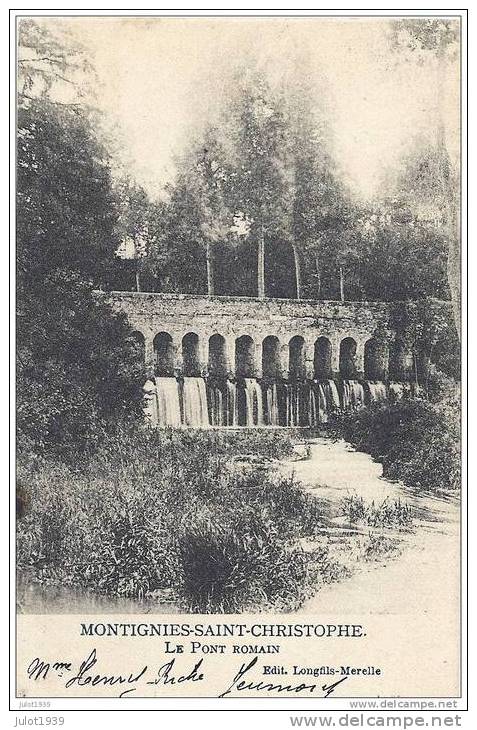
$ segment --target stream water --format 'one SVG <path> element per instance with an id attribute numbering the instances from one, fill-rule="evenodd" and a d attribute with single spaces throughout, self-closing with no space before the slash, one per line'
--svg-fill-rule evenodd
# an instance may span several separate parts
<path id="1" fill-rule="evenodd" d="M 308 458 L 280 462 L 278 468 L 284 473 L 293 473 L 309 492 L 326 501 L 336 512 L 344 496 L 355 493 L 368 501 L 381 502 L 385 499 L 401 498 L 413 505 L 418 523 L 415 533 L 405 536 L 405 549 L 402 555 L 392 562 L 370 566 L 348 580 L 324 587 L 300 609 L 300 613 L 318 614 L 330 610 L 336 614 L 363 612 L 363 614 L 402 611 L 418 613 L 424 611 L 431 617 L 440 612 L 454 626 L 457 614 L 452 612 L 458 593 L 459 567 L 459 504 L 455 498 L 442 498 L 431 495 L 419 496 L 400 484 L 382 478 L 382 466 L 366 454 L 354 451 L 347 443 L 321 438 L 303 443 L 301 457 L 308 451 Z M 30 582 L 28 574 L 19 575 L 17 596 L 19 613 L 156 613 L 160 614 L 181 612 L 165 592 L 147 600 L 141 600 L 97 595 L 74 587 L 58 587 Z"/>
<path id="2" fill-rule="evenodd" d="M 166 593 L 155 598 L 141 599 L 96 594 L 90 591 L 70 586 L 60 586 L 49 584 L 42 584 L 31 581 L 28 573 L 19 573 L 17 577 L 17 612 L 27 614 L 109 614 L 180 613 L 173 601 L 168 600 Z"/>

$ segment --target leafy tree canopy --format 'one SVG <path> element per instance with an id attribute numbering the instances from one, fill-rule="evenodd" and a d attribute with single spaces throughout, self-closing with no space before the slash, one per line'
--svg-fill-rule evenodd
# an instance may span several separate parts
<path id="1" fill-rule="evenodd" d="M 75 67 L 85 68 L 75 48 L 74 53 L 30 20 L 20 26 L 20 60 L 29 49 L 35 61 L 20 65 L 26 80 L 20 88 L 18 127 L 17 246 L 17 287 L 18 409 L 19 445 L 50 449 L 80 448 L 96 438 L 114 420 L 136 410 L 140 401 L 137 386 L 141 359 L 124 318 L 116 315 L 94 293 L 94 287 L 105 286 L 110 277 L 119 240 L 117 234 L 117 200 L 112 185 L 107 152 L 94 126 L 92 111 L 83 103 L 62 101 L 57 98 L 57 76 L 69 73 L 73 56 Z"/>

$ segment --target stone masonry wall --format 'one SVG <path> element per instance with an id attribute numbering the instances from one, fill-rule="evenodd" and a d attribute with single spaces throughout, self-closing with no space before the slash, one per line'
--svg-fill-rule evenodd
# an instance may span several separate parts
<path id="1" fill-rule="evenodd" d="M 230 297 L 153 293 L 113 292 L 110 296 L 113 307 L 127 315 L 132 327 L 144 336 L 147 365 L 153 366 L 154 357 L 154 339 L 159 332 L 167 332 L 172 336 L 177 368 L 181 368 L 181 339 L 188 333 L 196 333 L 199 338 L 199 357 L 205 368 L 208 360 L 208 342 L 212 335 L 219 334 L 225 337 L 227 358 L 231 372 L 234 367 L 235 339 L 246 334 L 253 339 L 255 350 L 256 376 L 261 378 L 262 344 L 264 338 L 271 335 L 279 339 L 284 375 L 288 371 L 289 341 L 296 335 L 303 337 L 305 362 L 308 377 L 313 377 L 314 344 L 318 337 L 327 337 L 331 344 L 331 366 L 334 374 L 339 372 L 340 343 L 345 338 L 352 337 L 356 343 L 356 366 L 359 376 L 363 376 L 365 343 L 373 337 L 386 343 L 394 335 L 389 329 L 389 304 L 378 302 L 341 302 Z"/>

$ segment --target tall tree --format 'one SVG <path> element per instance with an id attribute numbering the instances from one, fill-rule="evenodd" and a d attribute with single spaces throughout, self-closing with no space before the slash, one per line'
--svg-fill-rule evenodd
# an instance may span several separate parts
<path id="1" fill-rule="evenodd" d="M 260 297 L 265 297 L 265 244 L 290 240 L 291 192 L 285 134 L 286 123 L 283 106 L 283 99 L 272 91 L 263 74 L 254 72 L 250 75 L 244 74 L 239 75 L 218 123 L 208 127 L 189 146 L 178 161 L 178 169 L 175 181 L 168 188 L 168 220 L 162 235 L 165 245 L 172 251 L 180 251 L 184 262 L 181 272 L 177 272 L 171 256 L 169 285 L 186 287 L 186 291 L 200 291 L 203 269 L 186 261 L 193 255 L 191 247 L 205 252 L 205 276 L 209 296 L 216 291 L 214 272 L 216 250 L 224 247 L 235 251 L 251 239 L 255 242 L 257 254 L 257 292 Z"/>
<path id="2" fill-rule="evenodd" d="M 413 185 L 410 192 L 419 203 L 423 198 L 434 199 L 435 219 L 443 218 L 442 222 L 448 242 L 447 275 L 453 305 L 455 324 L 460 338 L 460 196 L 458 172 L 451 159 L 447 143 L 446 132 L 444 92 L 446 78 L 451 65 L 457 62 L 459 54 L 459 23 L 451 19 L 409 18 L 391 22 L 391 43 L 399 54 L 400 59 L 404 58 L 414 63 L 425 64 L 429 69 L 434 71 L 435 85 L 435 137 L 422 151 L 420 160 L 409 177 L 418 185 Z"/>
<path id="3" fill-rule="evenodd" d="M 135 285 L 136 291 L 141 292 L 141 278 L 143 271 L 147 274 L 148 255 L 155 242 L 153 231 L 156 227 L 157 214 L 160 214 L 161 205 L 152 202 L 143 188 L 128 177 L 124 177 L 116 183 L 115 190 L 118 200 L 118 213 L 117 232 L 120 239 L 120 244 L 116 254 L 121 258 L 133 260 L 135 269 Z"/>
<path id="4" fill-rule="evenodd" d="M 233 216 L 226 203 L 224 192 L 230 172 L 217 131 L 214 127 L 208 127 L 205 132 L 203 143 L 193 152 L 192 169 L 195 173 L 193 181 L 202 219 L 201 230 L 205 247 L 206 258 L 207 290 L 209 297 L 215 294 L 214 261 L 214 248 L 217 242 L 224 239 L 233 222 Z"/>
<path id="5" fill-rule="evenodd" d="M 416 300 L 428 297 L 447 299 L 449 295 L 446 278 L 446 241 L 442 233 L 438 233 L 433 225 L 420 219 L 404 201 L 394 198 L 381 198 L 356 212 L 354 221 L 355 235 L 359 243 L 361 271 L 361 283 L 364 297 L 369 300 L 377 300 L 400 301 L 410 299 Z"/>
<path id="6" fill-rule="evenodd" d="M 265 298 L 265 246 L 275 238 L 289 240 L 291 232 L 290 226 L 292 201 L 291 188 L 291 172 L 287 165 L 286 119 L 283 100 L 278 93 L 274 92 L 263 73 L 255 71 L 240 76 L 237 82 L 237 94 L 231 105 L 230 119 L 232 126 L 230 132 L 235 145 L 235 168 L 231 186 L 231 192 L 236 213 L 243 215 L 249 222 L 249 234 L 257 242 L 257 294 L 259 298 Z"/>
<path id="7" fill-rule="evenodd" d="M 73 71 L 84 67 L 79 51 L 61 43 L 29 20 L 24 27 L 21 21 L 19 55 L 23 84 L 19 86 L 17 208 L 17 306 L 18 410 L 19 445 L 47 449 L 80 448 L 92 443 L 116 419 L 139 410 L 140 386 L 137 379 L 142 367 L 139 353 L 124 318 L 113 314 L 109 306 L 94 293 L 94 288 L 103 286 L 108 279 L 118 241 L 115 233 L 117 207 L 112 185 L 107 152 L 97 133 L 97 118 L 81 99 L 79 92 L 72 97 L 65 96 L 62 85 L 76 87 Z"/>
<path id="8" fill-rule="evenodd" d="M 19 51 L 17 64 L 19 101 L 24 105 L 28 100 L 49 99 L 59 105 L 71 107 L 76 105 L 85 108 L 85 99 L 93 94 L 94 69 L 88 59 L 83 46 L 69 36 L 57 37 L 48 29 L 31 18 L 24 18 L 19 21 L 18 32 L 18 41 Z"/>
<path id="9" fill-rule="evenodd" d="M 217 244 L 225 239 L 233 223 L 233 212 L 228 208 L 224 195 L 224 187 L 228 174 L 227 165 L 217 130 L 210 126 L 198 139 L 192 140 L 177 162 L 177 171 L 174 181 L 166 187 L 167 199 L 163 205 L 163 214 L 156 219 L 156 227 L 152 226 L 150 233 L 152 238 L 151 257 L 162 270 L 158 277 L 165 288 L 200 293 L 206 284 L 208 296 L 215 294 L 214 254 Z"/>
<path id="10" fill-rule="evenodd" d="M 321 270 L 326 258 L 338 270 L 338 258 L 342 258 L 350 201 L 332 161 L 329 126 L 324 116 L 315 113 L 312 90 L 302 82 L 288 88 L 272 86 L 263 72 L 255 70 L 239 73 L 218 122 L 204 131 L 189 147 L 179 160 L 177 177 L 169 190 L 169 222 L 163 235 L 173 251 L 179 252 L 184 263 L 180 272 L 176 272 L 171 257 L 170 278 L 178 287 L 178 276 L 186 287 L 195 286 L 200 292 L 203 268 L 195 266 L 187 283 L 183 279 L 189 270 L 188 257 L 192 255 L 191 244 L 205 251 L 207 287 L 209 294 L 215 291 L 214 269 L 221 264 L 214 258 L 218 251 L 229 260 L 240 258 L 242 271 L 234 273 L 243 280 L 247 278 L 252 241 L 256 251 L 256 293 L 263 298 L 266 293 L 266 259 L 269 291 L 276 296 L 298 296 L 315 294 L 311 283 L 310 260 Z M 290 274 L 293 270 L 295 274 L 293 285 Z M 290 262 L 288 248 L 294 255 Z"/>
<path id="11" fill-rule="evenodd" d="M 282 89 L 287 109 L 288 166 L 293 172 L 293 202 L 291 232 L 291 243 L 294 254 L 297 297 L 304 291 L 306 295 L 321 298 L 325 275 L 325 263 L 328 274 L 334 269 L 342 253 L 344 237 L 349 216 L 350 198 L 342 182 L 333 154 L 333 138 L 331 121 L 326 111 L 326 88 L 322 83 L 318 88 L 307 81 L 306 60 L 298 66 L 297 71 Z"/>

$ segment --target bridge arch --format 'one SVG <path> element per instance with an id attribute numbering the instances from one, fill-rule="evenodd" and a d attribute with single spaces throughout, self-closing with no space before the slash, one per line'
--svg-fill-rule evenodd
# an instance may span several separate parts
<path id="1" fill-rule="evenodd" d="M 364 347 L 364 375 L 367 380 L 384 380 L 386 376 L 387 364 L 387 348 L 384 343 L 375 337 L 372 337 L 366 341 Z"/>
<path id="2" fill-rule="evenodd" d="M 332 376 L 332 346 L 330 341 L 327 337 L 321 336 L 316 339 L 314 346 L 314 377 L 317 379 L 330 379 Z"/>
<path id="3" fill-rule="evenodd" d="M 201 367 L 199 351 L 199 336 L 194 332 L 187 332 L 182 339 L 182 351 L 183 373 L 185 377 L 195 377 L 201 375 Z"/>
<path id="4" fill-rule="evenodd" d="M 137 349 L 138 357 L 140 357 L 143 363 L 145 362 L 146 356 L 146 338 L 144 334 L 139 330 L 134 330 L 131 334 L 131 338 L 133 341 L 134 345 Z"/>
<path id="5" fill-rule="evenodd" d="M 355 379 L 357 375 L 356 357 L 357 351 L 357 341 L 352 337 L 346 337 L 340 341 L 340 350 L 339 367 L 340 375 L 345 379 Z"/>
<path id="6" fill-rule="evenodd" d="M 225 337 L 218 333 L 215 333 L 210 336 L 208 343 L 208 370 L 211 375 L 219 377 L 226 377 L 228 369 L 227 354 L 227 350 Z"/>
<path id="7" fill-rule="evenodd" d="M 251 378 L 255 376 L 255 347 L 253 338 L 249 335 L 242 335 L 235 340 L 235 374 L 239 377 Z"/>
<path id="8" fill-rule="evenodd" d="M 155 370 L 157 376 L 172 376 L 174 373 L 174 358 L 175 350 L 172 336 L 167 331 L 160 331 L 154 338 L 153 343 Z"/>
<path id="9" fill-rule="evenodd" d="M 305 339 L 300 335 L 295 335 L 290 339 L 288 348 L 289 376 L 290 379 L 299 380 L 305 379 L 306 375 L 305 350 Z"/>
<path id="10" fill-rule="evenodd" d="M 262 375 L 266 378 L 280 378 L 282 375 L 282 369 L 280 353 L 280 343 L 279 338 L 273 335 L 266 336 L 262 343 Z"/>

